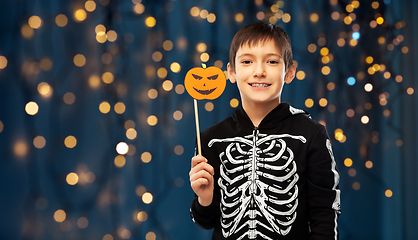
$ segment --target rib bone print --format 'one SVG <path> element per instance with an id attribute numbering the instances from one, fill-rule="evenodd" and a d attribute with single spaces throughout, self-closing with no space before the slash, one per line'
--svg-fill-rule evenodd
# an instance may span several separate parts
<path id="1" fill-rule="evenodd" d="M 221 162 L 218 183 L 221 189 L 221 222 L 223 237 L 230 237 L 234 235 L 234 239 L 258 239 L 262 238 L 269 239 L 269 232 L 276 232 L 281 235 L 288 234 L 296 217 L 296 210 L 298 203 L 298 189 L 296 184 L 299 178 L 296 165 L 293 160 L 294 156 L 293 152 L 287 145 L 285 139 L 296 139 L 306 144 L 306 139 L 302 136 L 293 136 L 288 134 L 274 135 L 261 134 L 255 129 L 252 135 L 223 139 L 212 139 L 209 143 L 210 148 L 216 143 L 228 143 L 226 150 L 219 155 Z"/>

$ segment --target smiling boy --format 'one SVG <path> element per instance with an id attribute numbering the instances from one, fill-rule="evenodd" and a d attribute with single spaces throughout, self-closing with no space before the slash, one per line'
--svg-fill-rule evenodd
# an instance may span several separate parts
<path id="1" fill-rule="evenodd" d="M 201 132 L 202 156 L 193 156 L 190 174 L 191 186 L 196 195 L 190 210 L 193 221 L 204 229 L 214 229 L 212 239 L 268 239 L 317 240 L 338 239 L 337 219 L 340 213 L 340 205 L 339 174 L 336 168 L 329 138 L 325 129 L 322 125 L 311 119 L 308 113 L 281 102 L 281 95 L 284 84 L 292 81 L 295 75 L 290 40 L 286 32 L 279 27 L 266 22 L 257 22 L 241 29 L 234 37 L 231 44 L 228 68 L 228 75 L 231 82 L 237 84 L 241 98 L 241 107 L 229 118 Z"/>

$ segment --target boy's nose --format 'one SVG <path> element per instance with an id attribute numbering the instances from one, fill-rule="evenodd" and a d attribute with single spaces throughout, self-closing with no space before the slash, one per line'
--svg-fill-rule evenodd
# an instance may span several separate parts
<path id="1" fill-rule="evenodd" d="M 254 77 L 259 77 L 257 78 L 264 77 L 265 77 L 266 73 L 265 75 L 265 71 L 260 69 L 261 70 L 258 70 L 254 71 L 253 76 Z"/>

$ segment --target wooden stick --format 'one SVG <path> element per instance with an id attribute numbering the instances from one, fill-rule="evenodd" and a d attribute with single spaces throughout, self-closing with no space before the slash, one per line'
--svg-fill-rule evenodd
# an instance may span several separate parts
<path id="1" fill-rule="evenodd" d="M 202 155 L 201 149 L 200 134 L 199 126 L 198 111 L 197 101 L 198 100 L 194 99 L 195 118 L 196 124 L 197 137 L 198 151 L 198 155 Z"/>

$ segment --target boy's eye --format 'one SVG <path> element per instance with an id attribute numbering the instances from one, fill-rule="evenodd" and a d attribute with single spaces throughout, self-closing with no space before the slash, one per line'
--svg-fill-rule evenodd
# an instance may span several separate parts
<path id="1" fill-rule="evenodd" d="M 242 61 L 241 62 L 241 63 L 246 64 L 250 64 L 252 62 L 248 60 L 244 60 Z"/>
<path id="2" fill-rule="evenodd" d="M 275 60 L 270 60 L 269 63 L 272 64 L 277 64 L 279 62 Z"/>

